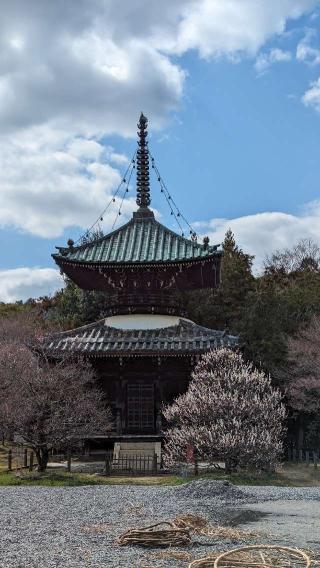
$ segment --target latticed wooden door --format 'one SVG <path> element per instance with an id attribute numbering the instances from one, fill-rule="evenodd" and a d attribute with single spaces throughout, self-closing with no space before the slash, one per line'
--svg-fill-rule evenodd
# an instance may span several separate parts
<path id="1" fill-rule="evenodd" d="M 154 428 L 154 384 L 139 382 L 127 384 L 127 425 L 128 429 L 140 431 L 151 430 Z"/>

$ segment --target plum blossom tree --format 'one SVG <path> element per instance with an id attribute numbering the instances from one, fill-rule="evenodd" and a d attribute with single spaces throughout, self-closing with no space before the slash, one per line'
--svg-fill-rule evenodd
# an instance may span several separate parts
<path id="1" fill-rule="evenodd" d="M 27 327 L 18 337 L 13 333 L 14 325 L 10 321 L 7 328 L 3 327 L 0 345 L 0 430 L 5 434 L 13 434 L 34 450 L 37 458 L 39 471 L 46 471 L 50 449 L 66 445 L 95 434 L 104 434 L 112 427 L 111 413 L 95 383 L 94 373 L 90 364 L 80 359 L 68 359 L 52 362 L 47 359 L 41 349 L 41 342 L 36 343 L 33 332 L 30 330 L 30 347 L 27 340 L 28 332 Z"/>
<path id="2" fill-rule="evenodd" d="M 298 446 L 300 446 L 305 442 L 312 447 L 319 447 L 320 440 L 319 423 L 320 399 L 320 317 L 314 316 L 311 320 L 310 324 L 293 337 L 289 338 L 288 343 L 288 362 L 285 368 L 281 369 L 279 373 L 279 377 L 298 426 Z"/>
<path id="3" fill-rule="evenodd" d="M 164 408 L 164 416 L 169 426 L 166 434 L 165 461 L 168 465 L 185 461 L 187 448 L 192 444 L 201 459 L 212 461 L 218 458 L 225 460 L 226 470 L 230 472 L 239 468 L 247 468 L 261 470 L 274 468 L 282 452 L 283 425 L 286 412 L 281 400 L 280 392 L 272 387 L 270 378 L 260 371 L 254 368 L 252 364 L 245 362 L 241 354 L 226 348 L 221 348 L 204 355 L 195 368 L 187 392 L 179 396 L 172 405 Z"/>

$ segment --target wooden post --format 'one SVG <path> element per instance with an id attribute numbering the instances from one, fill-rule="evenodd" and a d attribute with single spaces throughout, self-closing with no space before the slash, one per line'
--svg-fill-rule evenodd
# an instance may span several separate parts
<path id="1" fill-rule="evenodd" d="M 24 450 L 24 457 L 23 464 L 24 468 L 27 468 L 28 464 L 28 450 L 26 447 Z"/>
<path id="2" fill-rule="evenodd" d="M 116 430 L 117 434 L 121 434 L 122 432 L 122 424 L 120 410 L 117 411 L 116 420 Z"/>
<path id="3" fill-rule="evenodd" d="M 8 471 L 12 471 L 12 451 L 13 450 L 9 449 L 8 454 Z"/>
<path id="4" fill-rule="evenodd" d="M 109 453 L 106 454 L 105 463 L 105 474 L 106 476 L 110 476 L 111 470 L 111 457 Z"/>
<path id="5" fill-rule="evenodd" d="M 317 469 L 318 461 L 318 453 L 317 451 L 313 451 L 313 456 L 314 468 Z"/>
<path id="6" fill-rule="evenodd" d="M 69 447 L 67 450 L 67 472 L 70 473 L 71 471 L 71 450 Z"/>
<path id="7" fill-rule="evenodd" d="M 198 458 L 198 454 L 196 450 L 194 452 L 194 475 L 196 478 L 199 474 L 199 469 Z"/>
<path id="8" fill-rule="evenodd" d="M 30 453 L 29 470 L 31 472 L 33 471 L 34 459 L 34 453 L 32 450 Z"/>
<path id="9" fill-rule="evenodd" d="M 153 459 L 153 472 L 155 476 L 157 473 L 157 454 L 154 454 Z"/>

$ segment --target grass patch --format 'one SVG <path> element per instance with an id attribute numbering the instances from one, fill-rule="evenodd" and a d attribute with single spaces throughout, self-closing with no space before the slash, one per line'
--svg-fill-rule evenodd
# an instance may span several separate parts
<path id="1" fill-rule="evenodd" d="M 170 476 L 146 477 L 109 477 L 87 474 L 48 471 L 42 474 L 33 474 L 29 476 L 28 474 L 17 475 L 14 473 L 0 472 L 0 486 L 34 486 L 71 487 L 89 485 L 143 485 L 150 486 L 175 485 L 183 482 L 178 477 Z"/>
<path id="2" fill-rule="evenodd" d="M 153 486 L 177 486 L 198 479 L 227 480 L 236 485 L 259 486 L 306 487 L 320 487 L 320 467 L 316 468 L 300 464 L 286 464 L 275 473 L 257 475 L 246 473 L 226 475 L 223 470 L 218 470 L 209 474 L 202 475 L 198 477 L 190 476 L 186 478 L 171 475 L 134 477 L 125 476 L 107 477 L 99 475 L 50 470 L 43 474 L 35 472 L 31 475 L 27 470 L 20 475 L 6 471 L 7 466 L 6 447 L 2 451 L 0 446 L 0 486 L 51 486 L 70 487 L 89 485 L 130 485 Z"/>
<path id="3" fill-rule="evenodd" d="M 314 487 L 320 486 L 320 467 L 316 468 L 312 466 L 308 466 L 301 464 L 285 464 L 274 473 L 264 473 L 260 474 L 248 473 L 237 473 L 226 475 L 223 470 L 214 472 L 200 476 L 201 478 L 217 480 L 226 480 L 235 485 L 260 486 L 300 487 Z M 186 481 L 190 481 L 198 478 L 192 477 L 188 477 Z"/>

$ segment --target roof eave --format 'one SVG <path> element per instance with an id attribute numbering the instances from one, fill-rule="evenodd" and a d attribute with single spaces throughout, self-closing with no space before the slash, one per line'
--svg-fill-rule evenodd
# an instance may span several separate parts
<path id="1" fill-rule="evenodd" d="M 171 266 L 183 264 L 198 263 L 213 260 L 221 257 L 223 253 L 220 251 L 214 251 L 213 253 L 208 255 L 181 259 L 176 259 L 144 261 L 109 261 L 105 262 L 99 261 L 91 261 L 71 259 L 66 256 L 55 254 L 50 255 L 59 265 L 59 261 L 64 264 L 75 265 L 79 267 L 93 267 L 102 268 L 100 267 L 110 268 L 123 266 L 128 267 L 149 267 L 165 265 L 171 265 Z"/>

